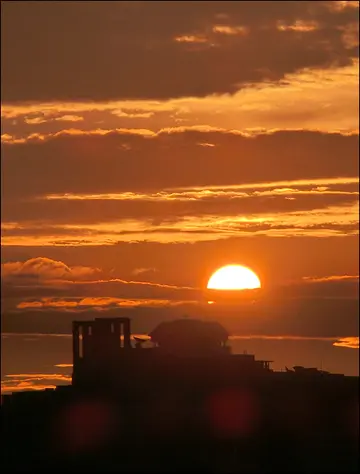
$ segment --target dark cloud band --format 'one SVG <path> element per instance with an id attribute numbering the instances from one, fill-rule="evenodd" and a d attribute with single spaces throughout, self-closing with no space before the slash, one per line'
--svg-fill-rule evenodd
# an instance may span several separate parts
<path id="1" fill-rule="evenodd" d="M 2 28 L 2 98 L 3 102 L 95 100 L 186 97 L 235 92 L 245 84 L 282 80 L 286 74 L 305 68 L 326 68 L 349 65 L 358 55 L 358 9 L 350 2 L 307 1 L 279 2 L 173 2 L 153 2 L 31 2 L 5 2 L 2 8 L 1 22 Z"/>

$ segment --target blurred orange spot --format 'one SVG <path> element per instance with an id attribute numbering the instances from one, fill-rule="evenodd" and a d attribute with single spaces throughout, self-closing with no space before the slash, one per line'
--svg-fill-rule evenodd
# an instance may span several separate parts
<path id="1" fill-rule="evenodd" d="M 114 411 L 112 406 L 104 401 L 94 400 L 83 400 L 66 407 L 58 423 L 61 447 L 69 451 L 74 451 L 85 450 L 98 447 L 106 441 L 113 432 L 114 424 Z"/>
<path id="2" fill-rule="evenodd" d="M 207 400 L 206 407 L 208 418 L 216 435 L 226 438 L 230 437 L 247 436 L 252 434 L 256 428 L 258 417 L 258 410 L 256 401 L 253 394 L 247 391 L 229 389 L 215 393 Z"/>

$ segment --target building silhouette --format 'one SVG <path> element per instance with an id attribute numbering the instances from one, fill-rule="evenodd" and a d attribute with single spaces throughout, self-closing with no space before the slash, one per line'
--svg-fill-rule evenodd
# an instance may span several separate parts
<path id="1" fill-rule="evenodd" d="M 129 318 L 97 318 L 91 321 L 73 321 L 73 365 L 72 384 L 34 393 L 26 392 L 4 396 L 1 409 L 3 438 L 2 453 L 7 472 L 28 472 L 71 467 L 80 472 L 180 472 L 190 470 L 198 472 L 358 472 L 358 433 L 359 379 L 298 366 L 280 373 L 271 369 L 271 361 L 257 360 L 253 354 L 232 354 L 229 348 L 227 331 L 218 323 L 186 319 L 162 323 L 150 333 L 148 338 L 132 336 Z"/>
<path id="2" fill-rule="evenodd" d="M 270 367 L 271 361 L 256 360 L 253 354 L 232 354 L 228 343 L 228 333 L 219 323 L 190 319 L 183 319 L 162 323 L 149 334 L 150 347 L 144 348 L 145 340 L 137 339 L 133 347 L 129 318 L 97 318 L 91 321 L 73 321 L 73 366 L 72 385 L 78 388 L 84 387 L 88 390 L 101 383 L 102 389 L 110 385 L 113 389 L 118 383 L 122 387 L 127 386 L 135 376 L 148 384 L 151 377 L 157 377 L 159 385 L 164 378 L 168 384 L 176 384 L 179 379 L 186 383 L 187 379 L 196 378 L 197 382 L 219 378 L 223 379 L 226 374 L 234 379 L 237 375 L 248 376 L 264 376 L 272 371 Z"/>

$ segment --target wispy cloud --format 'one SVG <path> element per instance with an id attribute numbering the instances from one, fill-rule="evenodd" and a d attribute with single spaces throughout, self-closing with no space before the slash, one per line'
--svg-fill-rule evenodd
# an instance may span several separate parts
<path id="1" fill-rule="evenodd" d="M 359 337 L 349 337 L 345 338 L 342 338 L 334 342 L 334 346 L 341 347 L 356 349 L 359 349 Z"/>
<path id="2" fill-rule="evenodd" d="M 57 117 L 53 120 L 59 121 L 68 122 L 74 122 L 83 121 L 84 119 L 83 117 L 76 115 L 63 115 L 61 116 Z"/>
<path id="3" fill-rule="evenodd" d="M 330 337 L 313 337 L 307 336 L 285 335 L 278 335 L 280 336 L 272 335 L 230 335 L 228 340 L 264 340 L 287 341 L 316 341 L 331 342 L 333 346 L 338 347 L 343 347 L 355 349 L 359 349 L 359 337 L 346 337 L 342 338 Z"/>
<path id="4" fill-rule="evenodd" d="M 100 269 L 80 266 L 69 267 L 62 262 L 53 260 L 45 257 L 38 257 L 22 262 L 10 262 L 1 264 L 1 277 L 6 280 L 15 279 L 19 281 L 32 280 L 36 282 L 40 280 L 83 280 L 89 279 L 100 273 Z"/>
<path id="5" fill-rule="evenodd" d="M 135 275 L 139 275 L 143 274 L 156 272 L 156 269 L 154 268 L 135 268 L 132 273 Z"/>
<path id="6" fill-rule="evenodd" d="M 343 178 L 316 178 L 312 180 L 293 180 L 276 182 L 268 182 L 243 184 L 227 186 L 205 186 L 201 188 L 179 188 L 170 189 L 153 193 L 145 193 L 131 192 L 99 194 L 74 194 L 70 193 L 62 194 L 51 194 L 37 198 L 43 200 L 118 200 L 130 201 L 134 200 L 153 201 L 180 201 L 207 200 L 220 197 L 232 199 L 239 198 L 248 198 L 254 196 L 275 196 L 280 195 L 284 196 L 301 195 L 318 195 L 339 194 L 353 196 L 359 196 L 359 190 L 349 191 L 338 187 L 342 185 L 359 185 L 359 180 L 355 177 L 345 177 Z"/>
<path id="7" fill-rule="evenodd" d="M 43 298 L 33 301 L 26 301 L 20 302 L 17 306 L 18 309 L 44 309 L 48 308 L 61 309 L 86 309 L 90 308 L 94 310 L 101 310 L 102 308 L 117 307 L 123 307 L 127 308 L 138 307 L 153 307 L 176 306 L 184 304 L 198 304 L 198 301 L 181 301 L 173 300 L 151 299 L 129 299 L 109 297 L 88 297 L 80 299 L 65 299 Z"/>
<path id="8" fill-rule="evenodd" d="M 2 332 L 1 337 L 2 338 L 4 339 L 12 337 L 26 338 L 27 337 L 35 338 L 50 337 L 60 337 L 71 338 L 73 334 L 47 333 L 42 333 L 36 332 L 32 333 L 20 332 L 17 333 L 13 332 L 14 333 L 8 332 Z"/>
<path id="9" fill-rule="evenodd" d="M 58 385 L 65 385 L 71 383 L 71 376 L 63 374 L 59 374 L 55 373 L 51 374 L 41 373 L 31 373 L 23 374 L 7 374 L 1 382 L 1 392 L 5 394 L 17 391 L 34 390 L 43 390 L 47 388 L 54 388 Z"/>
<path id="10" fill-rule="evenodd" d="M 333 275 L 324 277 L 306 276 L 302 279 L 310 282 L 332 282 L 340 281 L 338 282 L 344 281 L 348 281 L 359 282 L 359 275 Z"/>
<path id="11" fill-rule="evenodd" d="M 310 22 L 300 21 L 296 21 L 293 23 L 287 23 L 279 21 L 277 24 L 277 28 L 281 31 L 291 31 L 306 32 L 310 32 L 315 30 L 319 28 L 319 24 L 318 23 L 314 21 Z"/>

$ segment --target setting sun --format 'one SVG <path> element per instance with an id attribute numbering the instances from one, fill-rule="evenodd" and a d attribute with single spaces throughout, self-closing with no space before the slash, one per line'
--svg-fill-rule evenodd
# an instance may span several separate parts
<path id="1" fill-rule="evenodd" d="M 261 284 L 257 275 L 250 269 L 241 265 L 227 265 L 217 270 L 211 277 L 208 282 L 207 287 L 208 289 L 223 290 L 240 290 L 261 288 Z"/>

